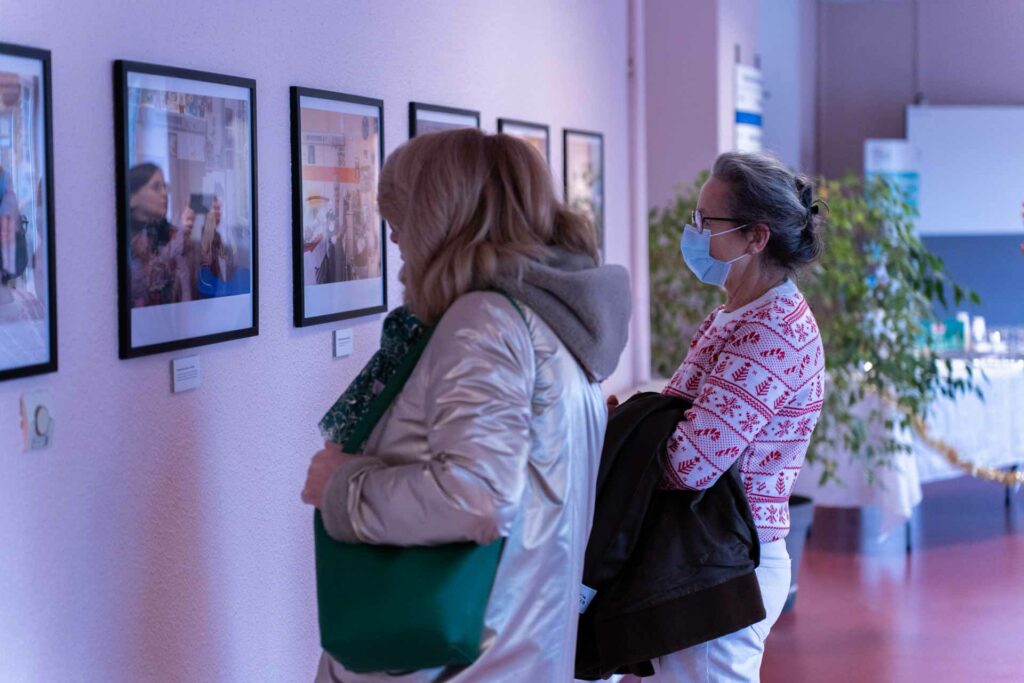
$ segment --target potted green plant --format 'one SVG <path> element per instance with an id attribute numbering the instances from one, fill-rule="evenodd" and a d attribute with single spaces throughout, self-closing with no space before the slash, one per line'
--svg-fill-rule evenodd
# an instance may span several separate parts
<path id="1" fill-rule="evenodd" d="M 950 280 L 941 260 L 927 249 L 913 230 L 914 210 L 905 197 L 881 178 L 867 184 L 860 177 L 848 176 L 838 180 L 819 179 L 817 194 L 829 204 L 825 252 L 820 261 L 798 276 L 800 286 L 817 318 L 826 354 L 826 400 L 807 455 L 807 463 L 819 465 L 821 485 L 837 477 L 833 453 L 846 452 L 862 462 L 869 480 L 908 447 L 896 437 L 896 428 L 908 428 L 915 417 L 923 419 L 931 402 L 939 395 L 951 397 L 978 389 L 972 375 L 954 377 L 949 360 L 943 360 L 929 337 L 938 307 L 969 298 L 976 302 L 978 297 Z M 649 229 L 651 298 L 652 368 L 654 375 L 667 378 L 676 370 L 699 323 L 725 298 L 722 291 L 701 285 L 684 270 L 677 245 L 708 173 L 704 173 L 691 185 L 681 188 L 671 203 L 650 213 Z M 787 541 L 794 564 L 794 582 L 813 507 L 809 498 L 791 498 L 791 532 Z M 869 410 L 866 418 L 857 409 L 868 395 L 883 397 L 898 411 Z"/>

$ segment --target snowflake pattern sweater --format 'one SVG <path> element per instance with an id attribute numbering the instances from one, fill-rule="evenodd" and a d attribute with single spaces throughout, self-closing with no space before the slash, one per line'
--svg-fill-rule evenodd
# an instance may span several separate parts
<path id="1" fill-rule="evenodd" d="M 708 488 L 737 461 L 760 540 L 765 543 L 784 538 L 789 530 L 789 499 L 819 416 L 824 396 L 824 353 L 817 324 L 802 294 L 792 281 L 787 281 L 753 302 L 730 313 L 719 307 L 705 320 L 692 340 L 687 356 L 662 393 L 682 397 L 694 402 L 686 421 L 680 422 L 669 445 L 664 486 L 670 488 L 700 490 Z"/>

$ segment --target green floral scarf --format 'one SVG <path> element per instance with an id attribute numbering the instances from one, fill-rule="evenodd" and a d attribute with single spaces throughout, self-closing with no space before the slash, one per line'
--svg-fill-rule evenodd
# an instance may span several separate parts
<path id="1" fill-rule="evenodd" d="M 347 447 L 346 451 L 352 453 L 361 452 L 369 435 L 369 429 L 359 436 L 357 445 L 349 443 L 360 425 L 370 412 L 371 403 L 379 396 L 399 369 L 401 362 L 418 343 L 432 331 L 410 312 L 405 305 L 392 311 L 386 318 L 383 325 L 380 348 L 321 420 L 319 424 L 322 435 L 327 440 Z"/>

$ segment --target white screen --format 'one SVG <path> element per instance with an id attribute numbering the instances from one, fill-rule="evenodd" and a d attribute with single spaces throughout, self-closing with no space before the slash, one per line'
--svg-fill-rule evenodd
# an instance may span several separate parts
<path id="1" fill-rule="evenodd" d="M 1024 107 L 914 106 L 907 109 L 907 135 L 916 152 L 919 166 L 920 185 L 918 230 L 921 235 L 1003 235 L 1022 232 L 1021 204 L 1024 199 Z"/>

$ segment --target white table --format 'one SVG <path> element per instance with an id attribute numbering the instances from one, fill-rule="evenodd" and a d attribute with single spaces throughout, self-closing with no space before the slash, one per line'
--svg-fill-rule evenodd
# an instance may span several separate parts
<path id="1" fill-rule="evenodd" d="M 954 375 L 966 375 L 966 364 L 971 362 L 985 397 L 984 402 L 973 395 L 962 396 L 955 400 L 940 398 L 932 405 L 927 421 L 931 435 L 955 448 L 965 458 L 976 464 L 992 467 L 1005 467 L 1024 463 L 1024 359 L 980 358 L 954 361 Z M 806 465 L 797 482 L 794 492 L 811 498 L 819 505 L 842 507 L 877 507 L 881 514 L 881 535 L 886 535 L 908 521 L 915 506 L 921 502 L 921 484 L 961 476 L 963 472 L 951 465 L 939 454 L 924 444 L 916 433 L 901 431 L 895 437 L 911 447 L 911 452 L 895 457 L 892 467 L 876 470 L 876 483 L 869 482 L 864 461 L 842 452 L 832 453 L 838 464 L 838 475 L 844 484 L 830 483 L 822 487 L 818 483 L 821 472 L 819 467 Z M 872 405 L 866 401 L 858 410 L 866 415 Z M 984 372 L 988 381 L 980 379 L 979 372 Z"/>

